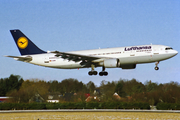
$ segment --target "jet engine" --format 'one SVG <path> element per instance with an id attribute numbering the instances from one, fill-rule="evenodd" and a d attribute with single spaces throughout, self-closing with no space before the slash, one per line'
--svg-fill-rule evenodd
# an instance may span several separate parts
<path id="1" fill-rule="evenodd" d="M 113 68 L 120 67 L 120 60 L 118 59 L 107 59 L 105 60 L 99 64 L 102 65 L 106 68 Z"/>

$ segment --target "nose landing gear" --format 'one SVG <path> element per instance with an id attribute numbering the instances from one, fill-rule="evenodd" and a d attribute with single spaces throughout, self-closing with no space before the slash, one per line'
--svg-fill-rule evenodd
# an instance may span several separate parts
<path id="1" fill-rule="evenodd" d="M 158 70 L 159 70 L 158 63 L 159 65 L 159 61 L 155 63 L 156 67 L 153 69 Z"/>

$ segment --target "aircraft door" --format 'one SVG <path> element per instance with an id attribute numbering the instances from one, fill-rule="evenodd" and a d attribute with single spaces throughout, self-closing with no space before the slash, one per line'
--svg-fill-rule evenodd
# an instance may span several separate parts
<path id="1" fill-rule="evenodd" d="M 135 56 L 135 50 L 131 50 L 130 56 Z"/>
<path id="2" fill-rule="evenodd" d="M 50 57 L 46 56 L 44 58 L 44 63 L 49 63 L 49 58 Z"/>
<path id="3" fill-rule="evenodd" d="M 159 48 L 158 47 L 154 47 L 153 49 L 153 53 L 154 55 L 159 54 Z"/>

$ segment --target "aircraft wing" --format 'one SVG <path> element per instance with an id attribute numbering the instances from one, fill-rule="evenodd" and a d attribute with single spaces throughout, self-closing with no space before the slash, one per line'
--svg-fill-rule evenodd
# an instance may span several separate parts
<path id="1" fill-rule="evenodd" d="M 4 56 L 6 57 L 10 57 L 15 59 L 16 60 L 25 62 L 29 62 L 33 59 L 32 58 L 31 56 Z"/>
<path id="2" fill-rule="evenodd" d="M 91 66 L 92 63 L 96 65 L 97 64 L 105 59 L 105 58 L 93 56 L 84 55 L 71 53 L 63 52 L 56 51 L 52 51 L 51 53 L 55 53 L 56 55 L 54 56 L 59 57 L 60 57 L 64 59 L 66 59 L 70 61 L 79 62 L 81 61 L 80 65 L 81 64 L 83 66 Z"/>

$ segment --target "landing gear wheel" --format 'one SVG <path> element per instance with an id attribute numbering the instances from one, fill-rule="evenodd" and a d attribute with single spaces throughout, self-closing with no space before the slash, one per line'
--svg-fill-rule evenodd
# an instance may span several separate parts
<path id="1" fill-rule="evenodd" d="M 102 75 L 107 76 L 108 74 L 108 72 L 104 71 L 103 71 L 99 73 L 100 76 L 104 76 Z"/>
<path id="2" fill-rule="evenodd" d="M 90 76 L 95 75 L 99 74 L 98 73 L 98 72 L 94 70 L 95 65 L 93 64 L 91 64 L 91 71 L 88 72 L 88 73 Z"/>
<path id="3" fill-rule="evenodd" d="M 159 67 L 155 67 L 155 70 L 159 70 Z"/>
<path id="4" fill-rule="evenodd" d="M 93 75 L 97 75 L 98 72 L 97 71 L 93 71 Z"/>
<path id="5" fill-rule="evenodd" d="M 104 71 L 104 76 L 107 76 L 108 74 L 108 72 Z"/>
<path id="6" fill-rule="evenodd" d="M 155 66 L 155 70 L 159 70 L 158 63 L 159 65 L 159 61 L 155 63 L 156 67 Z"/>
<path id="7" fill-rule="evenodd" d="M 99 74 L 98 73 L 97 71 L 89 71 L 88 73 L 90 76 L 95 75 Z"/>
<path id="8" fill-rule="evenodd" d="M 108 75 L 108 72 L 105 71 L 105 67 L 103 65 L 102 70 L 103 71 L 98 73 L 100 74 L 98 75 L 103 76 L 103 75 L 106 76 Z"/>
<path id="9" fill-rule="evenodd" d="M 103 76 L 103 72 L 99 72 L 99 76 Z"/>
<path id="10" fill-rule="evenodd" d="M 92 73 L 94 72 L 90 71 L 87 73 L 91 76 L 94 74 Z"/>

